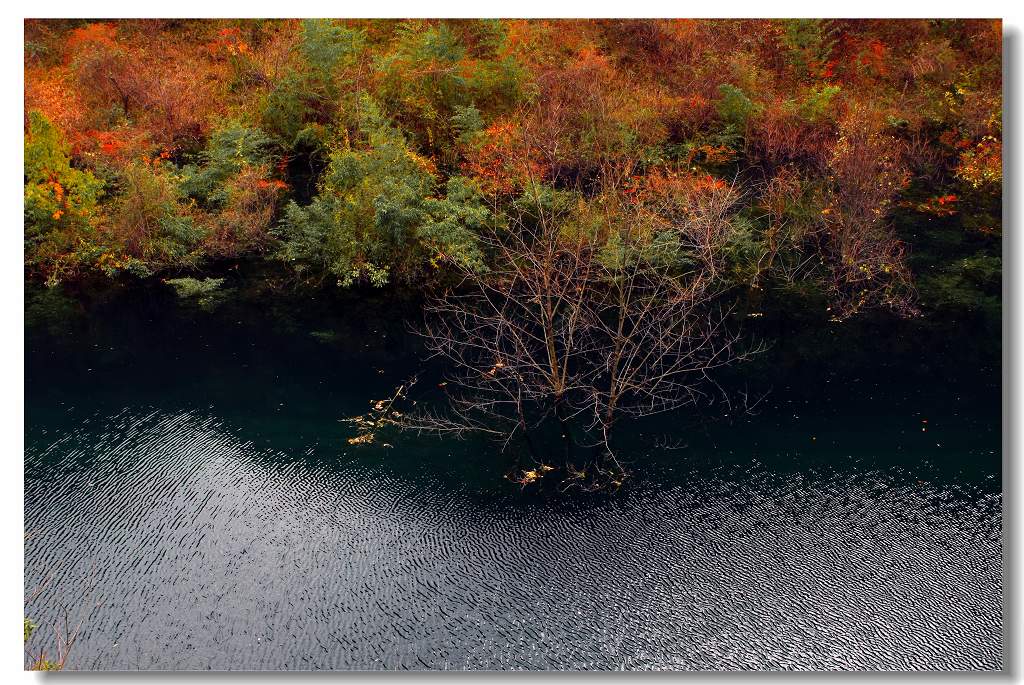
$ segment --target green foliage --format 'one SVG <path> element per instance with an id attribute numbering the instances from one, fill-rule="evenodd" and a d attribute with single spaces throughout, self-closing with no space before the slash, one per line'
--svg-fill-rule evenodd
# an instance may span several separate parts
<path id="1" fill-rule="evenodd" d="M 805 96 L 799 107 L 799 112 L 802 118 L 813 123 L 826 119 L 832 112 L 832 104 L 835 98 L 841 91 L 841 87 L 837 85 L 825 85 L 819 88 L 811 89 Z"/>
<path id="2" fill-rule="evenodd" d="M 97 205 L 104 186 L 90 171 L 82 171 L 71 166 L 68 146 L 58 129 L 37 110 L 29 114 L 29 130 L 25 137 L 24 154 L 24 210 L 26 259 L 30 265 L 42 269 L 51 285 L 59 282 L 65 271 L 74 269 L 82 259 L 79 253 L 83 241 L 91 240 L 94 226 L 99 212 Z"/>
<path id="3" fill-rule="evenodd" d="M 465 265 L 476 265 L 481 262 L 470 229 L 487 217 L 477 188 L 464 179 L 454 178 L 447 183 L 448 197 L 434 199 L 435 181 L 432 165 L 409 148 L 403 136 L 382 116 L 372 100 L 363 101 L 364 144 L 355 147 L 348 145 L 333 151 L 317 195 L 306 208 L 290 202 L 278 234 L 282 241 L 281 257 L 305 272 L 334 275 L 342 285 L 349 285 L 363 276 L 376 285 L 383 285 L 394 272 L 404 279 L 412 276 L 432 250 Z"/>
<path id="4" fill-rule="evenodd" d="M 470 179 L 463 177 L 453 177 L 446 183 L 446 196 L 441 199 L 427 198 L 426 203 L 427 218 L 417 230 L 417 238 L 427 248 L 436 251 L 437 255 L 431 262 L 437 266 L 437 257 L 450 260 L 469 270 L 483 271 L 487 268 L 477 242 L 478 231 L 494 219 L 491 212 L 485 205 L 478 186 Z"/>
<path id="5" fill-rule="evenodd" d="M 758 271 L 758 262 L 766 251 L 766 241 L 763 229 L 752 217 L 742 214 L 734 218 L 728 240 L 725 245 L 723 257 L 731 278 L 736 282 L 749 283 L 755 281 Z"/>
<path id="6" fill-rule="evenodd" d="M 306 79 L 302 74 L 296 71 L 289 71 L 277 83 L 273 89 L 268 93 L 262 106 L 262 123 L 266 130 L 272 132 L 286 147 L 293 147 L 300 131 L 304 128 L 312 110 L 307 103 L 304 90 Z"/>
<path id="7" fill-rule="evenodd" d="M 163 282 L 173 287 L 178 297 L 183 300 L 193 302 L 203 309 L 210 310 L 225 300 L 227 293 L 221 289 L 226 279 L 222 278 L 205 278 L 199 279 L 187 277 L 168 279 Z"/>
<path id="8" fill-rule="evenodd" d="M 329 82 L 336 71 L 352 60 L 361 50 L 365 37 L 364 31 L 345 28 L 328 19 L 306 19 L 302 21 L 300 51 L 313 74 L 325 82 Z"/>
<path id="9" fill-rule="evenodd" d="M 138 275 L 147 275 L 162 268 L 177 266 L 194 266 L 200 258 L 197 249 L 206 233 L 197 222 L 179 187 L 179 179 L 172 171 L 157 165 L 151 166 L 133 162 L 124 168 L 119 184 L 120 190 L 116 198 L 111 217 L 113 244 L 114 251 L 128 258 L 99 264 L 111 275 L 125 269 Z"/>
<path id="10" fill-rule="evenodd" d="M 574 191 L 558 189 L 542 183 L 535 182 L 528 185 L 520 196 L 513 199 L 512 208 L 516 215 L 527 221 L 540 221 L 542 216 L 552 217 L 565 215 L 578 207 L 581 199 L 580 194 Z"/>
<path id="11" fill-rule="evenodd" d="M 24 642 L 28 642 L 28 641 L 34 632 L 38 627 L 34 622 L 29 619 L 30 618 L 24 617 Z"/>
<path id="12" fill-rule="evenodd" d="M 664 229 L 647 238 L 641 235 L 627 236 L 621 231 L 612 231 L 598 253 L 598 260 L 615 279 L 637 265 L 649 265 L 670 273 L 674 271 L 681 273 L 694 263 L 677 232 Z"/>
<path id="13" fill-rule="evenodd" d="M 61 671 L 64 665 L 45 659 L 42 652 L 36 657 L 30 656 L 30 662 L 28 666 L 28 670 L 39 671 Z M 26 617 L 24 619 L 24 641 L 26 644 L 39 626 Z"/>
<path id="14" fill-rule="evenodd" d="M 808 77 L 815 68 L 820 69 L 828 59 L 835 44 L 834 33 L 827 25 L 827 20 L 815 19 L 790 19 L 782 21 L 784 31 L 782 41 L 787 50 L 786 55 L 798 77 Z"/>
<path id="15" fill-rule="evenodd" d="M 718 115 L 722 121 L 734 130 L 740 131 L 744 129 L 749 118 L 758 112 L 758 107 L 741 89 L 729 84 L 721 84 L 718 88 L 720 98 L 717 104 Z"/>
<path id="16" fill-rule="evenodd" d="M 181 277 L 183 278 L 167 279 L 165 282 L 174 288 L 178 296 L 184 299 L 201 297 L 217 291 L 223 284 L 226 279 L 220 278 L 209 278 L 197 279 L 189 277 Z"/>
<path id="17" fill-rule="evenodd" d="M 49 48 L 44 44 L 28 40 L 24 41 L 24 48 L 25 56 L 30 59 L 40 59 L 46 56 L 49 52 Z"/>
<path id="18" fill-rule="evenodd" d="M 231 122 L 215 130 L 211 135 L 206 148 L 200 155 L 200 166 L 190 165 L 182 170 L 181 191 L 187 196 L 194 198 L 209 207 L 220 207 L 228 200 L 227 181 L 247 166 L 255 167 L 272 164 L 274 160 L 272 152 L 274 141 L 260 129 L 246 127 L 237 122 Z"/>
<path id="19" fill-rule="evenodd" d="M 400 256 L 402 247 L 423 215 L 423 200 L 432 191 L 433 180 L 422 161 L 409 150 L 401 134 L 381 119 L 372 106 L 368 110 L 368 141 L 360 150 L 345 146 L 332 153 L 317 196 L 308 207 L 299 207 L 294 201 L 288 205 L 279 234 L 283 242 L 282 257 L 301 266 L 332 274 L 345 284 L 352 283 L 354 274 L 375 275 L 378 281 L 382 279 L 381 268 Z"/>
<path id="20" fill-rule="evenodd" d="M 360 29 L 348 29 L 328 19 L 308 19 L 303 21 L 298 48 L 299 63 L 285 73 L 266 96 L 262 108 L 262 122 L 267 131 L 274 134 L 287 147 L 294 147 L 299 143 L 298 139 L 310 124 L 327 124 L 334 118 L 339 107 L 348 99 L 345 87 L 348 83 L 347 72 L 358 60 L 365 42 L 365 32 Z"/>
<path id="21" fill-rule="evenodd" d="M 464 145 L 468 145 L 475 141 L 476 137 L 484 128 L 484 122 L 480 111 L 473 105 L 466 106 L 455 106 L 454 113 L 451 118 L 452 127 L 457 134 L 457 140 Z"/>
<path id="22" fill-rule="evenodd" d="M 430 149 L 440 149 L 444 140 L 451 137 L 449 133 L 456 107 L 470 105 L 471 95 L 470 82 L 458 67 L 467 52 L 457 36 L 444 22 L 432 25 L 412 21 L 402 23 L 397 29 L 394 49 L 378 58 L 376 68 L 383 76 L 380 98 L 384 107 L 411 132 L 421 146 Z"/>
<path id="23" fill-rule="evenodd" d="M 499 56 L 506 37 L 505 28 L 494 21 L 468 22 L 457 30 L 447 22 L 408 21 L 397 26 L 393 48 L 376 59 L 376 67 L 383 77 L 378 95 L 383 106 L 411 135 L 419 147 L 438 154 L 441 162 L 450 163 L 456 158 L 455 141 L 484 126 L 481 115 L 485 110 L 490 114 L 506 111 L 521 99 L 524 70 L 515 60 Z M 466 46 L 463 36 L 475 43 L 472 53 Z"/>

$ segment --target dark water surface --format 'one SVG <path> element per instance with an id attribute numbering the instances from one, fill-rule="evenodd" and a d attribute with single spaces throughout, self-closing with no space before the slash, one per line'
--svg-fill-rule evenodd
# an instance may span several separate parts
<path id="1" fill-rule="evenodd" d="M 416 368 L 416 351 L 396 313 L 373 301 L 332 306 L 329 314 L 296 315 L 303 304 L 223 305 L 211 312 L 148 295 L 130 303 L 81 306 L 30 293 L 26 339 L 25 594 L 46 585 L 25 611 L 43 626 L 32 644 L 46 645 L 49 624 L 63 608 L 86 621 L 68 666 L 79 669 L 550 668 L 700 669 L 995 669 L 1002 665 L 1000 438 L 998 369 L 958 369 L 957 380 L 885 364 L 891 340 L 864 351 L 859 373 L 800 363 L 802 353 L 781 339 L 772 354 L 793 362 L 782 377 L 753 376 L 754 390 L 772 389 L 755 416 L 730 417 L 699 430 L 683 416 L 662 420 L 633 437 L 633 478 L 617 496 L 564 495 L 521 488 L 501 478 L 512 462 L 490 445 L 404 436 L 389 438 L 394 446 L 349 447 L 350 427 L 337 419 L 361 412 Z"/>

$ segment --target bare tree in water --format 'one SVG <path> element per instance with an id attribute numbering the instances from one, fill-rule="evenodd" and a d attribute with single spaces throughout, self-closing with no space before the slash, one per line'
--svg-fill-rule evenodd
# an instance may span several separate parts
<path id="1" fill-rule="evenodd" d="M 395 419 L 389 401 L 387 421 L 408 428 L 439 432 L 483 431 L 501 437 L 505 444 L 520 440 L 538 467 L 523 470 L 517 479 L 525 483 L 537 479 L 555 459 L 548 438 L 557 438 L 570 482 L 589 488 L 620 484 L 626 473 L 615 448 L 615 429 L 622 419 L 644 417 L 696 403 L 714 386 L 709 372 L 751 354 L 738 346 L 738 334 L 726 325 L 729 311 L 718 304 L 724 281 L 720 276 L 722 250 L 730 235 L 732 210 L 740 195 L 733 185 L 688 173 L 647 175 L 642 185 L 634 186 L 629 168 L 606 171 L 601 192 L 586 199 L 581 192 L 559 191 L 532 181 L 504 218 L 482 231 L 479 238 L 490 265 L 487 271 L 462 269 L 460 282 L 430 299 L 423 336 L 429 349 L 451 369 L 446 384 L 452 410 L 444 415 L 411 414 Z"/>

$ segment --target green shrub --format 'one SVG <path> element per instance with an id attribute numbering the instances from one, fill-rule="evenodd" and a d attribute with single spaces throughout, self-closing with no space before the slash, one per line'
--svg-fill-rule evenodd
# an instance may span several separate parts
<path id="1" fill-rule="evenodd" d="M 272 165 L 274 157 L 271 151 L 274 144 L 272 139 L 260 129 L 247 127 L 237 122 L 231 122 L 213 132 L 205 149 L 200 155 L 200 166 L 186 166 L 182 172 L 181 190 L 185 196 L 194 198 L 208 207 L 220 207 L 228 200 L 229 191 L 226 183 L 246 166 L 255 167 Z"/>
<path id="2" fill-rule="evenodd" d="M 717 104 L 717 109 L 720 119 L 731 128 L 742 131 L 750 117 L 757 113 L 758 109 L 756 104 L 752 102 L 742 90 L 730 84 L 721 84 L 718 88 L 720 99 Z"/>
<path id="3" fill-rule="evenodd" d="M 84 255 L 95 238 L 94 229 L 99 217 L 98 201 L 103 192 L 103 183 L 90 172 L 72 167 L 67 144 L 59 130 L 37 110 L 29 113 L 29 127 L 24 144 L 24 232 L 26 260 L 29 266 L 42 272 L 51 286 L 74 271 L 87 259 Z"/>
<path id="4" fill-rule="evenodd" d="M 198 249 L 206 233 L 196 220 L 193 207 L 182 196 L 178 176 L 166 165 L 131 163 L 121 173 L 119 193 L 115 199 L 111 214 L 111 246 L 115 252 L 128 258 L 115 261 L 106 269 L 110 274 L 126 269 L 145 276 L 166 267 L 195 266 L 202 256 Z"/>
<path id="5" fill-rule="evenodd" d="M 313 203 L 304 208 L 293 202 L 286 207 L 284 219 L 276 234 L 283 240 L 280 256 L 306 273 L 335 276 L 341 285 L 348 285 L 362 278 L 381 286 L 394 274 L 408 281 L 435 252 L 466 265 L 480 263 L 471 227 L 486 219 L 487 212 L 474 185 L 456 177 L 447 182 L 448 197 L 433 197 L 436 185 L 433 165 L 410 149 L 402 135 L 380 114 L 373 102 L 364 101 L 364 142 L 357 146 L 345 145 L 333 152 Z"/>

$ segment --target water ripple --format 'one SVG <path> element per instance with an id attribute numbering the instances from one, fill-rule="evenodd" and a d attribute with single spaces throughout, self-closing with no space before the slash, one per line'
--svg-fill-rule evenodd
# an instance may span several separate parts
<path id="1" fill-rule="evenodd" d="M 484 495 L 426 468 L 397 468 L 385 459 L 334 461 L 309 459 L 316 444 L 293 455 L 255 443 L 211 413 L 134 408 L 96 413 L 64 427 L 43 425 L 30 431 L 26 461 L 26 592 L 53 577 L 28 611 L 43 625 L 64 605 L 88 619 L 69 666 L 84 669 L 382 669 L 991 669 L 1001 667 L 1001 498 L 982 488 L 918 481 L 896 468 L 840 469 L 793 473 L 760 465 L 638 480 L 622 499 L 538 501 L 512 487 Z"/>

